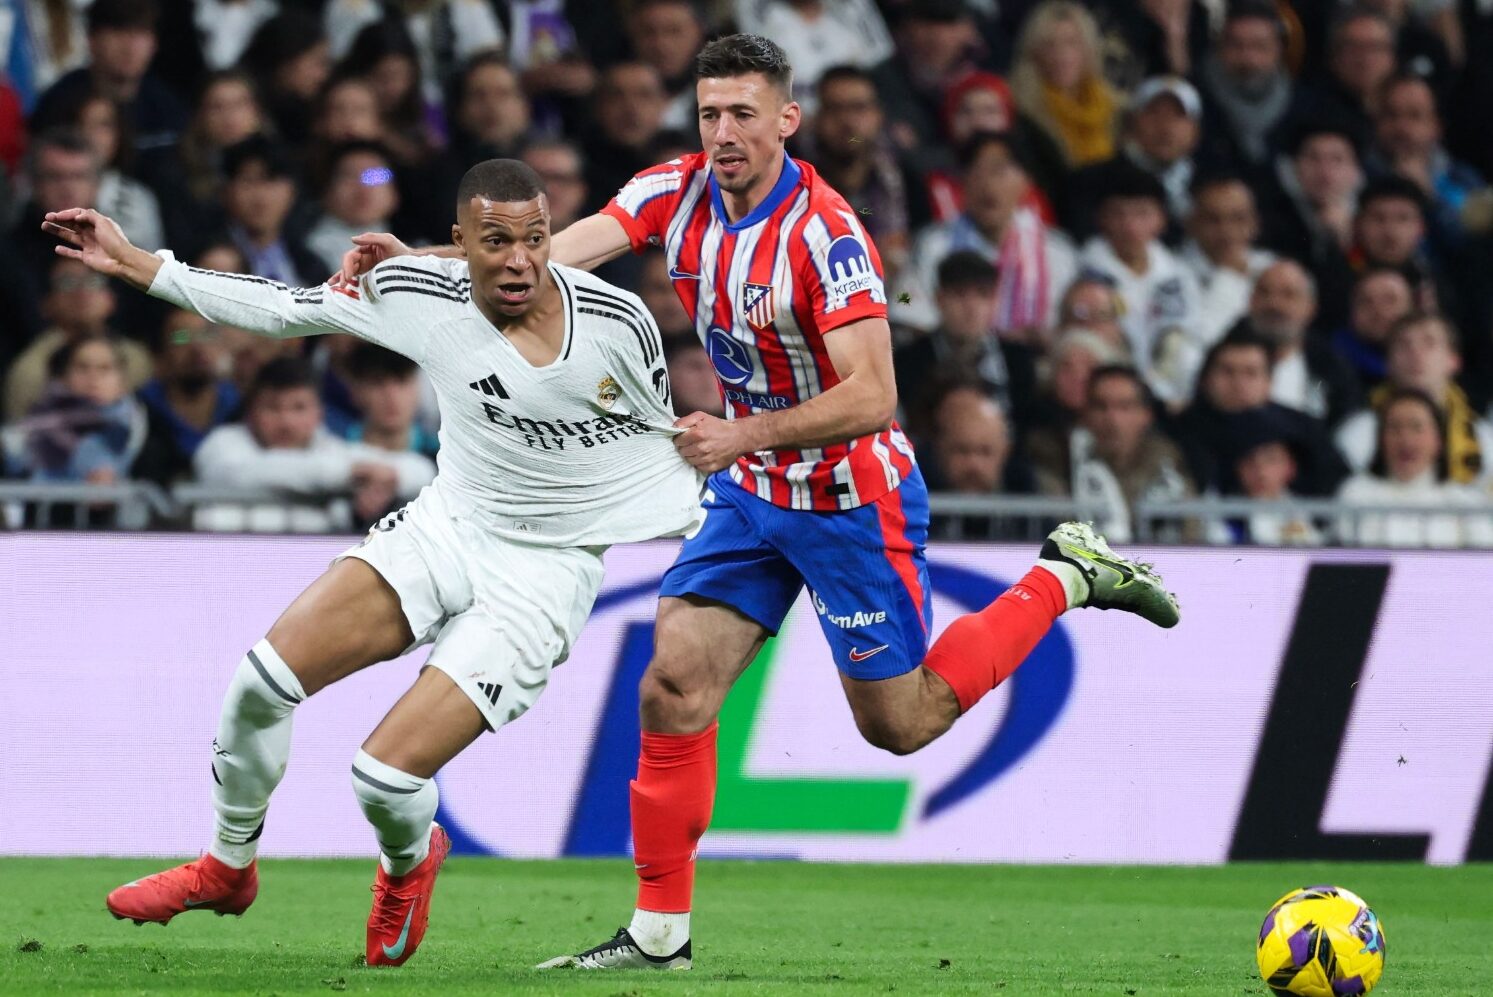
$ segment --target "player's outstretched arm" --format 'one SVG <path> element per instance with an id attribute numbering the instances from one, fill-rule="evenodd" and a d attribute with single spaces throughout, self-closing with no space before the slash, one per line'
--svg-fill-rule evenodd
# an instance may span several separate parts
<path id="1" fill-rule="evenodd" d="M 831 331 L 823 338 L 839 382 L 819 395 L 791 408 L 728 421 L 698 412 L 683 417 L 675 424 L 688 430 L 674 440 L 682 455 L 695 467 L 710 473 L 727 467 L 743 454 L 766 450 L 805 449 L 840 443 L 887 429 L 894 417 L 898 402 L 892 364 L 890 329 L 885 318 L 864 318 Z"/>
<path id="2" fill-rule="evenodd" d="M 41 228 L 60 239 L 64 243 L 55 247 L 56 254 L 80 261 L 93 270 L 106 276 L 120 279 L 141 290 L 148 290 L 163 262 L 160 258 L 131 244 L 113 219 L 93 209 L 74 208 L 45 214 Z"/>

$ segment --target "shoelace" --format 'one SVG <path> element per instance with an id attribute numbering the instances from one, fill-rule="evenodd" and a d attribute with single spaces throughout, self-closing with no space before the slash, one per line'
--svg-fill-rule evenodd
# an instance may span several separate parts
<path id="1" fill-rule="evenodd" d="M 390 896 L 400 900 L 411 899 L 402 897 L 395 891 L 376 882 L 371 888 L 374 898 L 374 922 L 372 926 L 378 934 L 396 933 L 402 926 L 404 922 L 398 913 L 399 908 L 386 902 L 386 898 Z"/>
<path id="2" fill-rule="evenodd" d="M 609 940 L 579 954 L 579 959 L 609 953 L 615 950 L 624 948 L 631 944 L 630 940 L 624 941 L 627 931 L 626 927 L 619 927 L 615 935 Z"/>

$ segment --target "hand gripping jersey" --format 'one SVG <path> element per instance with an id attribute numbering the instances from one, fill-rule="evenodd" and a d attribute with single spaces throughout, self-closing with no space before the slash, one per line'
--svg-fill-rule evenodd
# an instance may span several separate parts
<path id="1" fill-rule="evenodd" d="M 829 331 L 864 318 L 886 318 L 887 304 L 879 256 L 851 207 L 808 166 L 785 156 L 781 177 L 764 201 L 738 223 L 730 222 L 704 152 L 648 169 L 634 177 L 603 210 L 622 223 L 636 252 L 655 244 L 666 252 L 670 277 L 710 356 L 730 419 L 789 408 L 825 392 L 839 382 L 823 340 Z M 851 509 L 872 502 L 896 488 L 914 467 L 913 451 L 899 426 L 885 431 L 823 448 L 761 452 L 744 456 L 729 470 L 733 479 L 748 491 L 782 508 L 819 510 Z"/>
<path id="2" fill-rule="evenodd" d="M 380 263 L 352 289 L 292 288 L 263 278 L 198 270 L 167 259 L 150 288 L 151 294 L 225 324 L 283 338 L 329 331 L 347 332 L 414 359 L 432 380 L 442 416 L 436 487 L 450 512 L 496 534 L 531 544 L 556 547 L 604 545 L 684 534 L 698 524 L 701 476 L 678 455 L 659 331 L 640 299 L 581 271 L 551 264 L 549 272 L 565 302 L 565 335 L 559 356 L 547 366 L 533 367 L 471 301 L 467 262 L 430 257 L 400 257 Z"/>

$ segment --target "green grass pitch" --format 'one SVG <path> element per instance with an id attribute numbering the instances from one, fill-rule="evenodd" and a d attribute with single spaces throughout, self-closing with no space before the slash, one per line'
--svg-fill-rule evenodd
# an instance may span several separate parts
<path id="1" fill-rule="evenodd" d="M 522 862 L 455 857 L 442 872 L 426 943 L 404 968 L 372 970 L 360 965 L 372 863 L 349 861 L 266 861 L 258 903 L 240 920 L 188 913 L 166 928 L 115 921 L 103 910 L 103 895 L 118 883 L 163 867 L 157 860 L 0 858 L 0 994 L 586 994 L 622 997 L 680 994 L 998 994 L 1223 995 L 1264 994 L 1253 967 L 1254 936 L 1269 904 L 1293 886 L 1337 882 L 1364 895 L 1384 919 L 1388 944 L 1388 973 L 1375 995 L 1455 997 L 1488 993 L 1493 974 L 1493 866 L 1435 868 L 1407 865 L 1240 865 L 1218 868 L 939 866 L 848 866 L 710 861 L 699 870 L 695 968 L 691 973 L 537 973 L 528 966 L 608 937 L 630 912 L 633 874 L 624 861 Z"/>

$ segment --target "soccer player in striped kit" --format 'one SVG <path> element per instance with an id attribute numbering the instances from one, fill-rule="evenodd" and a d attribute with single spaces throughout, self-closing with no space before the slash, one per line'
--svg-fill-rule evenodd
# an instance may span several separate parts
<path id="1" fill-rule="evenodd" d="M 662 247 L 677 292 L 709 352 L 727 406 L 726 420 L 698 412 L 681 417 L 675 445 L 694 466 L 708 473 L 704 520 L 662 582 L 654 655 L 640 687 L 643 744 L 630 799 L 639 897 L 630 926 L 591 950 L 550 960 L 540 967 L 688 969 L 693 961 L 689 927 L 696 847 L 710 820 L 716 786 L 716 718 L 727 692 L 808 585 L 858 728 L 871 744 L 902 755 L 934 740 L 1017 667 L 1063 611 L 1081 606 L 1124 609 L 1167 628 L 1178 621 L 1177 603 L 1147 566 L 1121 559 L 1085 524 L 1066 523 L 1051 534 L 1034 569 L 986 609 L 960 618 L 929 648 L 931 593 L 924 558 L 929 504 L 912 448 L 898 426 L 885 293 L 879 256 L 851 207 L 806 164 L 787 155 L 784 144 L 801 122 L 784 53 L 761 36 L 733 35 L 709 43 L 696 59 L 699 126 L 703 151 L 647 170 L 634 177 L 601 212 L 555 236 L 555 257 L 586 269 L 630 251 Z M 343 271 L 355 275 L 382 258 L 410 251 L 388 235 L 358 236 Z"/>

